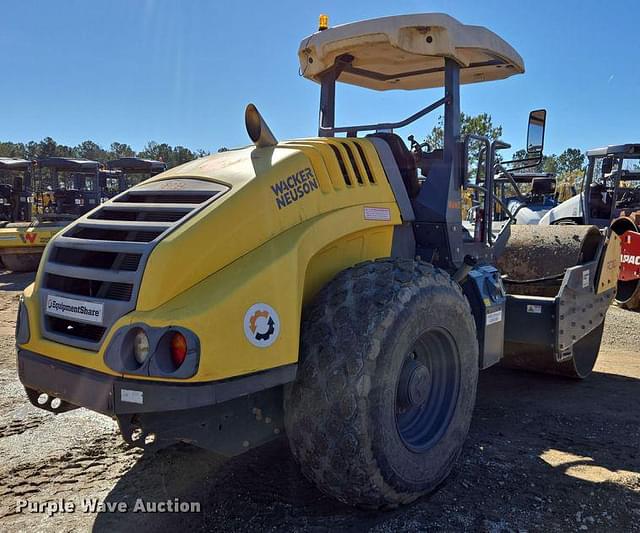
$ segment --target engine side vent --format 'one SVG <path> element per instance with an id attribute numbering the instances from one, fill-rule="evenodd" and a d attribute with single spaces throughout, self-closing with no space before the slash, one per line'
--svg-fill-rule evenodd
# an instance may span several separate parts
<path id="1" fill-rule="evenodd" d="M 354 143 L 357 150 L 363 162 L 367 176 L 368 180 L 371 184 L 375 184 L 375 180 L 368 161 L 366 156 L 362 147 L 359 143 Z"/>
<path id="2" fill-rule="evenodd" d="M 321 190 L 326 193 L 332 189 L 336 191 L 350 190 L 354 186 L 361 186 L 366 187 L 377 184 L 375 173 L 383 174 L 383 170 L 379 162 L 377 152 L 368 139 L 345 137 L 337 137 L 335 138 L 305 139 L 284 142 L 280 143 L 295 149 L 300 149 L 307 154 L 313 164 L 320 183 Z"/>
<path id="3" fill-rule="evenodd" d="M 345 162 L 340 151 L 337 147 L 332 144 L 328 145 L 330 146 L 334 153 L 338 162 L 344 181 L 347 186 L 351 186 L 352 184 L 346 167 Z"/>
<path id="4" fill-rule="evenodd" d="M 350 163 L 354 171 L 357 180 L 360 185 L 364 184 L 363 183 L 363 179 L 353 153 L 350 147 L 347 143 L 343 142 L 341 144 L 344 148 L 348 155 Z"/>

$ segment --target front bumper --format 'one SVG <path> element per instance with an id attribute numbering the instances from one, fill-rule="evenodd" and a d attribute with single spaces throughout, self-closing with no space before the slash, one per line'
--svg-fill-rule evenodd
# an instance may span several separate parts
<path id="1" fill-rule="evenodd" d="M 296 373 L 297 364 L 287 365 L 240 377 L 208 383 L 180 383 L 136 380 L 113 376 L 46 357 L 24 349 L 18 349 L 18 371 L 20 380 L 29 392 L 45 393 L 52 398 L 59 398 L 71 406 L 84 407 L 112 417 L 133 414 L 188 410 L 220 404 L 234 399 L 253 394 L 293 381 Z M 49 403 L 37 406 L 56 412 L 47 406 Z"/>

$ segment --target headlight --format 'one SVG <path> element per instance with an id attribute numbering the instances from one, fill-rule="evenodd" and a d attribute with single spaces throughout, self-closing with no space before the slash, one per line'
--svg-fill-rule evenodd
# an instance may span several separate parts
<path id="1" fill-rule="evenodd" d="M 144 363 L 148 356 L 150 347 L 149 340 L 147 335 L 142 329 L 138 329 L 135 334 L 134 339 L 133 345 L 134 351 L 134 356 L 137 362 L 141 365 Z"/>

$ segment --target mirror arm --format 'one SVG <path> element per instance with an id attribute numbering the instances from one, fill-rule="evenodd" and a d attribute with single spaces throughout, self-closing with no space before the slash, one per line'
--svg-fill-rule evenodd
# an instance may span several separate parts
<path id="1" fill-rule="evenodd" d="M 511 144 L 505 142 L 497 139 L 493 141 L 494 150 L 495 148 L 496 152 L 498 150 L 507 149 L 511 148 Z"/>
<path id="2" fill-rule="evenodd" d="M 505 161 L 501 162 L 502 165 L 515 165 L 510 167 L 509 168 L 510 171 L 515 170 L 521 170 L 533 168 L 537 167 L 542 161 L 542 158 L 538 158 L 534 159 L 530 159 L 516 160 Z M 523 165 L 515 167 L 516 163 L 521 163 L 531 161 L 533 162 Z"/>

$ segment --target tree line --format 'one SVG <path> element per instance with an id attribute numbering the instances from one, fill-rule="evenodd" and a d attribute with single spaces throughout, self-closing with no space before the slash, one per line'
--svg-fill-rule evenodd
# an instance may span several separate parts
<path id="1" fill-rule="evenodd" d="M 577 148 L 568 148 L 559 154 L 543 155 L 540 163 L 533 168 L 526 170 L 537 172 L 547 172 L 555 174 L 560 182 L 568 182 L 572 184 L 581 179 L 586 167 L 586 154 Z M 492 141 L 498 139 L 502 136 L 503 129 L 501 125 L 494 125 L 490 114 L 484 113 L 473 116 L 461 112 L 461 135 L 473 134 L 486 136 Z M 443 120 L 440 116 L 426 140 L 431 149 L 442 147 L 444 137 Z M 526 150 L 520 149 L 513 154 L 513 160 L 521 160 L 527 158 Z"/>
<path id="2" fill-rule="evenodd" d="M 27 143 L 16 143 L 8 141 L 0 141 L 0 157 L 14 157 L 28 159 L 36 159 L 50 157 L 66 157 L 83 158 L 103 162 L 124 157 L 137 157 L 162 161 L 167 164 L 168 168 L 178 165 L 209 154 L 206 150 L 192 150 L 183 146 L 172 146 L 166 143 L 160 143 L 153 141 L 149 141 L 140 152 L 136 152 L 128 143 L 112 142 L 108 149 L 103 147 L 91 140 L 84 141 L 75 146 L 69 146 L 57 143 L 52 137 L 46 137 L 40 141 L 31 141 Z"/>
<path id="3" fill-rule="evenodd" d="M 532 170 L 540 172 L 547 172 L 555 174 L 561 181 L 568 181 L 573 182 L 582 177 L 586 167 L 586 154 L 576 148 L 568 148 L 558 155 L 554 154 L 547 155 L 543 155 L 540 163 Z M 526 159 L 526 151 L 523 149 L 515 152 L 513 157 L 515 160 Z"/>
<path id="4" fill-rule="evenodd" d="M 192 150 L 183 146 L 172 146 L 166 143 L 148 142 L 141 151 L 137 152 L 127 143 L 114 142 L 106 149 L 91 140 L 84 141 L 73 147 L 58 143 L 49 136 L 38 142 L 32 141 L 26 143 L 0 142 L 0 157 L 19 157 L 27 159 L 33 159 L 56 156 L 61 157 L 79 157 L 103 162 L 124 157 L 138 157 L 163 161 L 169 168 L 209 154 L 206 150 Z M 586 154 L 577 148 L 568 148 L 559 154 L 544 155 L 540 163 L 532 171 L 555 173 L 559 180 L 572 183 L 581 178 L 586 164 Z M 470 134 L 483 135 L 492 140 L 501 138 L 503 129 L 501 125 L 494 125 L 490 114 L 484 113 L 473 116 L 461 113 L 461 131 L 463 135 Z M 425 138 L 431 149 L 441 148 L 443 144 L 443 120 L 440 116 L 430 134 Z M 513 155 L 513 160 L 526 159 L 526 150 L 518 150 Z M 221 148 L 217 151 L 226 151 L 226 148 Z"/>

